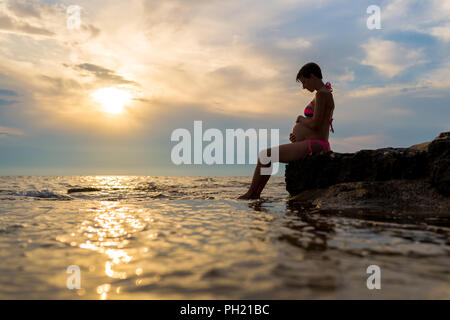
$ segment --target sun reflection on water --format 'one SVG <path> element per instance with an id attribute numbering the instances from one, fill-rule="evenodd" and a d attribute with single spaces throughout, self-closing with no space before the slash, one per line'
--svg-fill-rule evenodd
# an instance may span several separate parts
<path id="1" fill-rule="evenodd" d="M 145 223 L 134 214 L 138 213 L 142 210 L 136 210 L 120 204 L 120 203 L 108 201 L 102 201 L 99 208 L 89 209 L 93 214 L 93 218 L 85 221 L 81 224 L 80 232 L 86 240 L 78 245 L 81 248 L 96 251 L 105 254 L 107 258 L 104 269 L 106 276 L 116 279 L 126 279 L 128 275 L 125 271 L 118 271 L 119 267 L 130 262 L 133 258 L 126 247 L 129 242 L 129 238 L 135 233 L 145 228 Z M 104 284 L 96 288 L 97 292 L 100 296 L 100 299 L 106 299 L 107 295 L 110 290 L 110 284 Z M 140 273 L 143 273 L 141 268 Z"/>

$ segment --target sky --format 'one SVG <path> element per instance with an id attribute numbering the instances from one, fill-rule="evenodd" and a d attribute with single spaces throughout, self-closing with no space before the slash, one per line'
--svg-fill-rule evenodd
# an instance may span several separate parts
<path id="1" fill-rule="evenodd" d="M 289 143 L 288 137 L 297 117 L 313 97 L 312 93 L 303 90 L 295 80 L 299 67 L 312 60 L 321 66 L 325 81 L 330 81 L 334 89 L 334 134 L 330 133 L 331 149 L 337 153 L 389 147 L 406 147 L 434 139 L 439 133 L 450 129 L 450 18 L 450 1 L 425 0 L 353 1 L 331 0 L 230 0 L 226 1 L 204 0 L 130 0 L 48 1 L 0 0 L 0 175 L 202 175 L 207 176 L 252 175 L 254 165 L 175 165 L 171 160 L 171 150 L 177 143 L 170 140 L 172 132 L 181 127 L 193 132 L 194 120 L 201 120 L 204 129 L 279 129 L 281 143 Z M 381 29 L 368 29 L 369 5 L 379 5 Z M 74 16 L 68 8 L 75 5 L 80 8 L 80 24 L 73 26 Z"/>

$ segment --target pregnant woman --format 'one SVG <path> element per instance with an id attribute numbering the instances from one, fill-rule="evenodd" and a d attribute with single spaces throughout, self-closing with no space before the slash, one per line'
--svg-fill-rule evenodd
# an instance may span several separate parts
<path id="1" fill-rule="evenodd" d="M 264 150 L 259 155 L 257 165 L 255 169 L 251 185 L 247 192 L 238 199 L 258 199 L 271 175 L 261 175 L 261 167 L 270 167 L 270 163 L 262 165 L 261 160 L 266 153 L 269 158 L 272 151 L 279 153 L 279 162 L 286 163 L 305 158 L 308 154 L 312 154 L 324 151 L 330 151 L 330 146 L 328 141 L 329 135 L 329 130 L 334 131 L 332 125 L 334 106 L 331 85 L 322 81 L 322 73 L 320 67 L 316 64 L 311 62 L 303 66 L 297 74 L 296 81 L 302 83 L 303 88 L 311 92 L 317 91 L 313 100 L 306 108 L 304 112 L 305 116 L 298 116 L 296 123 L 290 135 L 290 139 L 291 143 L 282 145 Z"/>

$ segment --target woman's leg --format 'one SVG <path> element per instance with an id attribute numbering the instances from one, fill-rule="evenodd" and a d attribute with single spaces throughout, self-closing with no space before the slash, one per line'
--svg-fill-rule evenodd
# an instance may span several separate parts
<path id="1" fill-rule="evenodd" d="M 308 141 L 299 141 L 301 142 L 296 142 L 282 145 L 268 149 L 267 153 L 270 158 L 271 153 L 277 151 L 278 148 L 279 156 L 279 162 L 286 163 L 301 159 L 303 159 L 309 152 L 308 145 Z M 239 199 L 256 199 L 260 197 L 260 195 L 269 179 L 271 175 L 261 175 L 261 167 L 269 167 L 270 164 L 262 165 L 259 158 L 257 165 L 255 169 L 251 185 L 247 193 L 239 197 Z M 316 148 L 312 147 L 314 153 Z"/>
<path id="2" fill-rule="evenodd" d="M 260 190 L 259 195 L 262 191 L 261 185 L 265 185 L 269 179 L 271 175 L 261 175 L 261 169 L 262 165 L 258 158 L 258 162 L 255 168 L 251 184 L 248 191 L 243 195 L 238 198 L 239 199 L 255 199 L 259 198 L 258 193 L 259 189 Z"/>

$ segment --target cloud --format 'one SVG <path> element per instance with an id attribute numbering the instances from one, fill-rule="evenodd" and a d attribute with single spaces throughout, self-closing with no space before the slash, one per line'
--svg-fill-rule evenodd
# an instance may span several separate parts
<path id="1" fill-rule="evenodd" d="M 382 20 L 397 21 L 405 21 L 401 18 L 407 18 L 411 13 L 410 7 L 418 0 L 387 0 L 387 5 L 383 6 L 381 13 L 382 15 Z"/>
<path id="2" fill-rule="evenodd" d="M 381 14 L 382 24 L 391 30 L 414 31 L 431 35 L 447 42 L 449 41 L 448 18 L 450 15 L 450 1 L 434 0 L 423 1 L 421 0 L 385 0 L 383 4 Z"/>
<path id="3" fill-rule="evenodd" d="M 15 91 L 3 89 L 0 89 L 0 95 L 7 96 L 18 96 L 18 95 Z"/>
<path id="4" fill-rule="evenodd" d="M 6 15 L 0 15 L 0 30 L 2 30 L 19 33 L 37 35 L 49 36 L 53 36 L 55 34 L 50 31 L 43 28 L 34 26 L 29 24 L 25 22 L 18 21 Z"/>
<path id="5" fill-rule="evenodd" d="M 18 101 L 8 100 L 4 100 L 0 98 L 0 106 L 7 106 L 15 103 Z"/>
<path id="6" fill-rule="evenodd" d="M 430 29 L 430 34 L 446 42 L 450 42 L 450 23 L 447 23 L 447 24 L 440 26 L 434 27 Z"/>
<path id="7" fill-rule="evenodd" d="M 286 49 L 305 49 L 311 47 L 311 42 L 302 38 L 296 38 L 294 39 L 280 39 L 276 44 L 279 48 Z"/>
<path id="8" fill-rule="evenodd" d="M 420 64 L 425 62 L 423 55 L 422 49 L 418 49 L 416 50 L 404 48 L 395 42 L 387 40 L 383 40 L 372 38 L 362 46 L 365 51 L 366 56 L 364 60 L 361 61 L 361 64 L 371 66 L 373 67 L 383 76 L 391 78 L 399 74 L 408 68 L 415 65 Z"/>
<path id="9" fill-rule="evenodd" d="M 427 74 L 423 76 L 423 79 L 425 83 L 429 84 L 429 86 L 435 89 L 444 89 L 444 92 L 448 92 L 448 89 L 450 85 L 450 76 L 449 78 L 450 70 L 450 60 L 447 60 L 440 65 L 435 69 L 434 70 L 430 70 Z"/>
<path id="10" fill-rule="evenodd" d="M 82 88 L 80 83 L 73 79 L 69 79 L 62 77 L 53 77 L 45 75 L 41 75 L 40 78 L 42 80 L 42 84 L 50 84 L 49 89 L 45 91 L 45 94 L 50 95 L 61 95 L 59 94 L 67 95 L 78 89 L 78 90 Z M 40 89 L 43 90 L 44 88 Z"/>
<path id="11" fill-rule="evenodd" d="M 29 1 L 19 0 L 14 0 L 13 2 L 9 1 L 7 4 L 8 9 L 13 12 L 16 16 L 29 17 L 34 17 L 39 18 L 41 17 L 40 10 L 41 10 L 37 3 L 27 0 Z"/>
<path id="12" fill-rule="evenodd" d="M 121 76 L 116 74 L 114 71 L 97 65 L 88 63 L 84 63 L 75 66 L 75 69 L 87 71 L 91 73 L 98 79 L 108 82 L 118 84 L 127 84 L 139 86 L 136 82 L 128 80 Z"/>
<path id="13" fill-rule="evenodd" d="M 349 91 L 346 95 L 351 98 L 364 98 L 378 96 L 384 96 L 388 95 L 392 96 L 395 95 L 399 96 L 403 95 L 407 92 L 418 92 L 430 89 L 430 82 L 423 81 L 423 83 L 413 84 L 399 84 L 387 86 L 363 86 L 353 90 Z M 428 85 L 424 84 L 428 83 Z"/>
<path id="14" fill-rule="evenodd" d="M 0 126 L 0 138 L 2 137 L 14 135 L 24 135 L 24 134 L 21 130 L 13 128 L 2 126 Z"/>
<path id="15" fill-rule="evenodd" d="M 151 109 L 166 111 L 168 104 L 186 105 L 223 114 L 232 114 L 236 111 L 247 110 L 249 118 L 253 113 L 288 114 L 299 98 L 283 86 L 287 62 L 275 63 L 268 51 L 257 47 L 253 33 L 284 24 L 283 14 L 306 5 L 307 1 L 285 0 L 276 3 L 262 3 L 256 0 L 244 0 L 240 2 L 228 2 L 203 0 L 187 3 L 181 0 L 155 1 L 132 0 L 127 4 L 117 1 L 105 5 L 97 1 L 82 1 L 78 4 L 83 8 L 82 29 L 77 32 L 65 30 L 65 13 L 56 10 L 54 15 L 46 19 L 48 30 L 54 30 L 58 34 L 49 42 L 20 40 L 10 47 L 11 43 L 4 42 L 11 52 L 8 59 L 13 63 L 11 69 L 21 70 L 30 80 L 27 84 L 36 104 L 34 109 L 52 113 L 52 118 L 69 108 L 67 101 L 90 102 L 85 99 L 96 86 L 110 84 L 127 84 L 144 88 L 146 97 L 135 99 L 136 103 L 146 103 L 144 110 L 150 114 Z M 285 48 L 306 48 L 311 44 L 300 37 L 294 37 L 288 41 L 289 37 L 283 36 L 278 44 Z M 68 81 L 62 79 L 72 79 L 80 84 L 78 91 L 71 99 L 57 100 L 67 87 L 72 87 Z M 27 48 L 29 59 L 20 63 L 16 60 L 14 52 L 23 52 L 20 47 Z M 28 22 L 38 25 L 37 17 L 27 14 Z M 87 105 L 76 109 L 85 111 L 93 106 Z M 41 18 L 46 17 L 45 11 L 39 11 Z M 67 70 L 60 70 L 58 66 L 65 65 Z M 242 10 L 243 6 L 253 10 Z M 95 28 L 91 23 L 95 21 Z"/>
<path id="16" fill-rule="evenodd" d="M 100 33 L 102 31 L 98 28 L 90 24 L 88 25 L 84 25 L 84 24 L 80 27 L 84 30 L 89 32 L 90 34 L 90 39 L 97 37 Z"/>
<path id="17" fill-rule="evenodd" d="M 355 80 L 355 75 L 354 71 L 350 71 L 347 67 L 340 73 L 338 73 L 330 74 L 330 79 L 333 79 L 332 87 L 341 87 L 346 86 L 348 82 L 351 82 Z"/>
<path id="18" fill-rule="evenodd" d="M 0 31 L 21 35 L 31 36 L 36 39 L 48 38 L 50 37 L 62 44 L 76 46 L 89 41 L 97 37 L 101 31 L 98 27 L 88 23 L 87 12 L 82 11 L 81 20 L 81 29 L 71 29 L 67 27 L 67 22 L 68 16 L 67 11 L 67 5 L 59 3 L 47 3 L 40 0 L 8 0 L 3 3 L 0 0 Z"/>
<path id="19" fill-rule="evenodd" d="M 397 116 L 401 117 L 408 116 L 412 115 L 414 113 L 412 111 L 407 109 L 401 108 L 391 107 L 393 108 L 386 108 L 386 109 L 385 113 L 392 116 Z"/>

